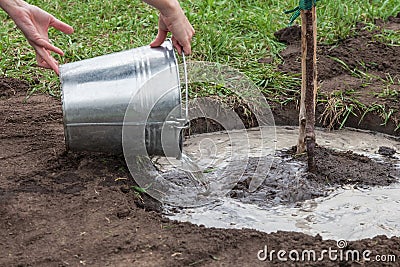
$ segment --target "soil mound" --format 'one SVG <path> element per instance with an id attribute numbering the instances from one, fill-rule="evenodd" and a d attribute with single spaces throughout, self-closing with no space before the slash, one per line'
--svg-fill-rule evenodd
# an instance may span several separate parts
<path id="1" fill-rule="evenodd" d="M 383 40 L 383 36 L 387 35 L 384 30 L 391 30 L 396 34 L 400 29 L 400 13 L 395 17 L 391 17 L 385 21 L 376 19 L 376 27 L 372 30 L 364 24 L 358 24 L 354 30 L 352 35 L 332 45 L 317 44 L 317 66 L 319 86 L 319 101 L 317 109 L 318 123 L 322 126 L 337 127 L 341 125 L 364 129 L 370 129 L 394 135 L 399 135 L 400 123 L 399 97 L 400 93 L 400 57 L 400 46 Z M 278 67 L 278 71 L 301 76 L 301 28 L 297 26 L 292 26 L 276 32 L 275 35 L 278 40 L 288 45 L 280 54 L 283 61 Z M 297 108 L 293 102 L 285 107 L 274 108 L 275 115 L 282 118 L 276 123 L 287 124 L 297 124 Z M 294 98 L 298 99 L 300 95 L 295 93 Z"/>
<path id="2" fill-rule="evenodd" d="M 67 153 L 65 149 L 60 101 L 45 95 L 35 94 L 27 98 L 26 93 L 28 86 L 25 82 L 0 76 L 0 262 L 1 266 L 193 266 L 242 266 L 244 262 L 248 267 L 266 263 L 258 260 L 257 253 L 266 247 L 277 250 L 313 250 L 320 252 L 328 247 L 337 248 L 336 241 L 330 240 L 323 241 L 318 235 L 314 237 L 299 233 L 289 232 L 280 232 L 269 234 L 248 230 L 207 229 L 205 227 L 171 221 L 163 218 L 158 213 L 146 211 L 139 207 L 148 207 L 150 200 L 138 198 L 131 189 L 133 182 L 122 158 L 103 154 Z M 400 239 L 396 237 L 389 238 L 382 236 L 348 243 L 347 249 L 372 249 L 371 259 L 374 255 L 394 255 L 399 258 Z M 337 262 L 325 258 L 316 265 L 337 266 Z M 359 263 L 355 261 L 340 262 L 344 266 Z M 282 263 L 276 258 L 268 260 L 273 264 Z"/>

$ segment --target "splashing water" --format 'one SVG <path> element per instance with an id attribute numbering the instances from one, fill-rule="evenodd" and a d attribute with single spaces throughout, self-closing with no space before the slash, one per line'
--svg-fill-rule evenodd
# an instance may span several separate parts
<path id="1" fill-rule="evenodd" d="M 157 156 L 152 159 L 153 163 L 159 171 L 165 182 L 161 187 L 164 194 L 161 201 L 168 204 L 172 203 L 179 206 L 187 206 L 189 202 L 191 206 L 202 205 L 206 202 L 213 203 L 228 194 L 236 185 L 240 179 L 247 179 L 250 183 L 248 188 L 250 191 L 259 186 L 265 178 L 265 171 L 268 170 L 273 160 L 273 157 L 259 157 L 273 154 L 274 148 L 274 128 L 263 129 L 262 127 L 246 131 L 242 130 L 237 130 L 223 131 L 218 134 L 212 133 L 197 135 L 193 135 L 185 140 L 181 157 L 178 158 Z M 250 133 L 251 139 L 255 140 L 251 145 L 248 141 Z M 194 203 L 197 198 L 202 200 L 198 203 Z M 250 159 L 256 157 L 256 161 Z"/>
<path id="2" fill-rule="evenodd" d="M 203 172 L 193 159 L 188 155 L 186 153 L 182 152 L 180 159 L 182 171 L 183 170 L 195 184 L 196 188 L 199 184 L 201 186 L 203 190 L 208 191 L 210 187 L 209 186 L 209 181 L 207 181 L 206 177 Z"/>

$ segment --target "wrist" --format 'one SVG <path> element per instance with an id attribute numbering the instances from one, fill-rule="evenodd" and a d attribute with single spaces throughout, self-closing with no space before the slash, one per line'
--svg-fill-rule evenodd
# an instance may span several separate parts
<path id="1" fill-rule="evenodd" d="M 179 2 L 176 0 L 143 0 L 143 1 L 152 6 L 158 9 L 163 16 L 169 17 L 174 15 L 181 11 L 181 8 Z"/>
<path id="2" fill-rule="evenodd" d="M 13 17 L 13 14 L 18 13 L 18 11 L 22 8 L 26 8 L 29 4 L 21 0 L 0 0 L 0 7 L 7 13 L 12 17 Z"/>
<path id="3" fill-rule="evenodd" d="M 173 16 L 178 13 L 182 12 L 182 10 L 178 2 L 179 1 L 173 0 L 171 1 L 166 1 L 166 3 L 164 7 L 159 9 L 161 14 L 167 17 Z"/>

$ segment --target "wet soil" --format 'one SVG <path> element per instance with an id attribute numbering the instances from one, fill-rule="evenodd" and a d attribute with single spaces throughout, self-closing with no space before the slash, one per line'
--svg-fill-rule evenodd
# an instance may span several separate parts
<path id="1" fill-rule="evenodd" d="M 250 158 L 245 171 L 239 182 L 230 192 L 230 196 L 245 203 L 250 203 L 265 207 L 272 207 L 278 205 L 296 206 L 299 202 L 319 197 L 326 196 L 334 190 L 340 187 L 367 188 L 371 186 L 384 186 L 400 181 L 400 171 L 393 166 L 390 162 L 379 161 L 379 162 L 368 157 L 356 154 L 351 151 L 341 152 L 326 148 L 317 146 L 315 150 L 315 157 L 317 168 L 316 173 L 307 173 L 307 158 L 306 154 L 296 155 L 296 147 L 286 150 L 278 151 L 270 169 L 266 174 L 266 178 L 259 188 L 254 192 L 249 192 L 249 186 L 255 169 L 259 161 L 259 158 Z M 387 148 L 380 151 L 384 154 L 388 154 L 385 152 L 393 152 L 394 149 Z"/>
<path id="2" fill-rule="evenodd" d="M 30 88 L 25 82 L 0 76 L 0 266 L 259 266 L 268 266 L 272 263 L 287 266 L 365 266 L 366 261 L 332 261 L 327 257 L 317 262 L 280 262 L 276 256 L 264 262 L 257 260 L 257 253 L 268 245 L 268 250 L 314 250 L 318 253 L 327 248 L 337 249 L 336 240 L 322 240 L 320 236 L 313 236 L 292 232 L 280 232 L 268 234 L 252 230 L 216 229 L 173 221 L 163 218 L 152 201 L 144 196 L 140 198 L 130 189 L 134 182 L 127 169 L 123 158 L 104 154 L 71 153 L 65 151 L 61 109 L 60 101 L 47 95 L 34 94 L 27 99 L 25 94 Z M 396 255 L 396 263 L 386 263 L 387 267 L 396 265 L 400 260 L 400 237 L 378 236 L 374 238 L 348 242 L 346 250 L 372 250 L 371 259 L 376 255 Z M 360 33 L 351 40 L 360 38 L 360 42 L 368 42 L 369 46 L 382 50 L 373 61 L 382 60 L 381 65 L 393 76 L 398 75 L 398 47 L 387 47 L 373 41 L 368 41 L 368 33 L 360 29 Z M 364 164 L 369 172 L 377 168 L 367 159 L 363 160 L 349 153 L 344 156 L 321 150 L 321 157 L 337 157 L 338 164 L 326 165 L 326 173 L 331 173 L 333 167 L 340 167 L 349 162 L 355 167 Z M 274 110 L 277 122 L 296 124 L 297 116 L 295 108 L 277 106 Z M 319 70 L 325 85 L 346 75 L 342 67 L 334 62 L 326 63 L 334 72 Z M 381 164 L 381 180 L 366 174 L 362 182 L 370 185 L 387 184 L 393 181 L 390 175 L 391 169 Z M 291 60 L 296 60 L 296 56 L 283 56 L 286 62 L 281 67 L 296 73 L 298 69 L 289 67 Z M 350 42 L 345 40 L 330 49 L 321 47 L 321 52 L 330 53 Z M 389 122 L 386 127 L 379 126 L 380 131 L 393 132 Z M 368 126 L 379 125 L 379 118 L 373 118 Z M 349 183 L 345 175 L 341 179 L 330 183 Z M 370 262 L 369 266 L 383 266 L 383 262 Z M 393 62 L 394 67 L 386 68 L 382 62 Z M 372 64 L 369 68 L 378 73 L 380 67 Z M 393 57 L 386 61 L 382 59 L 386 52 Z M 363 87 L 359 86 L 359 97 L 363 98 Z M 384 99 L 388 106 L 392 100 Z M 355 56 L 353 50 L 347 57 Z M 366 49 L 355 49 L 364 53 Z M 326 92 L 333 90 L 323 87 Z M 371 48 L 367 51 L 377 51 Z"/>
<path id="3" fill-rule="evenodd" d="M 127 170 L 123 158 L 104 154 L 69 153 L 65 151 L 60 101 L 49 96 L 37 94 L 26 98 L 27 84 L 21 81 L 2 77 L 0 81 L 0 127 L 1 131 L 0 176 L 0 266 L 190 266 L 245 266 L 266 265 L 270 262 L 282 263 L 275 257 L 264 262 L 258 260 L 257 253 L 267 245 L 269 249 L 314 249 L 318 252 L 329 247 L 337 248 L 335 240 L 324 241 L 318 236 L 314 237 L 294 232 L 280 232 L 268 234 L 252 230 L 214 229 L 165 219 L 149 205 L 150 199 L 139 199 L 130 188 L 134 183 Z M 349 242 L 347 249 L 373 250 L 373 254 L 400 255 L 400 239 L 396 237 L 388 238 L 381 235 L 372 239 Z M 336 266 L 337 262 L 326 259 L 322 262 L 314 265 Z M 343 266 L 358 265 L 358 263 L 342 261 Z M 387 184 L 389 180 L 383 179 L 382 183 Z M 286 266 L 292 265 L 286 262 Z"/>

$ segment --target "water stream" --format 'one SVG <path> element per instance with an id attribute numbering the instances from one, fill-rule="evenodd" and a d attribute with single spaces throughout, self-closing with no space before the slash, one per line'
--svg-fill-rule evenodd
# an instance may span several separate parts
<path id="1" fill-rule="evenodd" d="M 174 209 L 166 208 L 166 216 L 172 219 L 191 222 L 209 227 L 232 228 L 250 228 L 270 233 L 280 230 L 304 232 L 312 235 L 319 234 L 325 239 L 338 239 L 353 240 L 371 237 L 378 235 L 400 236 L 400 182 L 386 187 L 362 187 L 344 186 L 340 188 L 332 188 L 328 195 L 298 202 L 294 205 L 282 204 L 279 200 L 268 203 L 261 203 L 263 196 L 257 197 L 257 192 L 252 196 L 251 201 L 242 201 L 226 196 L 219 195 L 217 201 L 198 207 Z M 253 156 L 270 155 L 265 162 L 260 162 L 259 166 L 271 166 L 270 161 L 274 160 L 275 149 L 283 149 L 295 145 L 298 133 L 296 127 L 276 127 L 276 135 L 267 146 L 260 146 L 260 135 L 257 129 L 246 131 L 247 142 L 234 137 L 244 135 L 240 132 L 227 134 L 223 132 L 218 133 L 194 135 L 185 141 L 184 151 L 189 159 L 184 160 L 185 167 L 191 170 L 196 169 L 193 179 L 199 182 L 204 188 L 204 192 L 210 191 L 218 191 L 214 181 L 223 174 L 225 178 L 236 169 L 243 172 L 241 165 L 249 163 L 243 160 Z M 318 144 L 325 147 L 346 151 L 351 150 L 355 153 L 366 155 L 377 160 L 388 161 L 400 168 L 400 140 L 386 135 L 351 129 L 336 131 L 327 131 L 319 128 L 316 133 Z M 278 174 L 294 176 L 303 170 L 304 166 L 291 163 L 279 162 L 286 173 Z M 395 149 L 398 152 L 389 158 L 377 153 L 378 149 L 383 146 Z M 160 169 L 166 170 L 172 165 L 159 159 L 157 163 Z M 236 159 L 232 160 L 232 151 L 226 148 L 234 146 Z"/>

